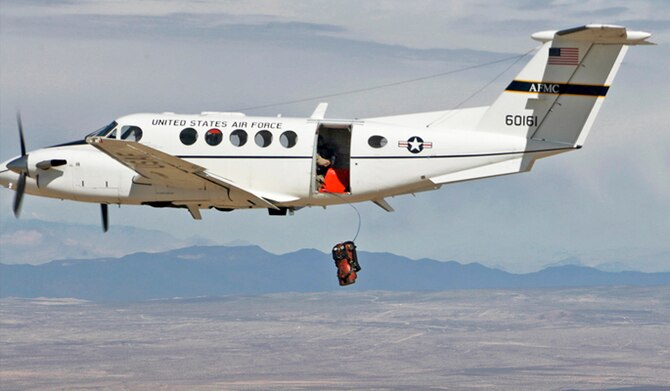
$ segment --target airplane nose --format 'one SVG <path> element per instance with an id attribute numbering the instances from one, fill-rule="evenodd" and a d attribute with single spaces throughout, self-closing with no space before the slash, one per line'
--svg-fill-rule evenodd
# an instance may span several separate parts
<path id="1" fill-rule="evenodd" d="M 27 155 L 23 155 L 6 164 L 7 169 L 18 174 L 25 172 L 27 173 L 28 169 L 28 157 Z"/>
<path id="2" fill-rule="evenodd" d="M 17 183 L 19 176 L 19 175 L 14 172 L 9 170 L 10 169 L 4 169 L 4 167 L 0 166 L 0 186 L 4 187 L 8 187 L 13 186 Z M 6 167 L 9 163 L 7 163 L 3 165 Z"/>

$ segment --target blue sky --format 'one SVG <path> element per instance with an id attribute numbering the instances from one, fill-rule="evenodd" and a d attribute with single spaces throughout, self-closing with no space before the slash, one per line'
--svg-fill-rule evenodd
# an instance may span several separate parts
<path id="1" fill-rule="evenodd" d="M 371 204 L 358 204 L 363 219 L 358 245 L 369 251 L 385 251 L 416 258 L 427 257 L 502 266 L 511 271 L 527 271 L 574 256 L 590 266 L 611 261 L 670 268 L 670 185 L 669 81 L 670 3 L 663 1 L 528 1 L 507 2 L 471 1 L 197 1 L 3 1 L 0 6 L 0 160 L 18 155 L 18 139 L 14 117 L 16 109 L 21 108 L 29 149 L 77 139 L 119 116 L 136 112 L 174 112 L 226 111 L 388 83 L 456 69 L 528 51 L 537 44 L 528 37 L 535 31 L 566 28 L 589 23 L 612 23 L 650 32 L 658 46 L 631 48 L 583 150 L 540 161 L 530 173 L 446 186 L 439 191 L 389 199 L 396 211 L 390 214 Z M 348 206 L 302 210 L 288 218 L 269 217 L 264 211 L 204 212 L 202 222 L 193 221 L 186 211 L 134 207 L 110 208 L 112 230 L 130 230 L 124 226 L 164 231 L 182 241 L 197 235 L 215 243 L 245 242 L 257 244 L 278 254 L 310 246 L 326 251 L 338 241 L 350 238 L 356 230 L 356 213 Z M 507 63 L 462 74 L 360 94 L 329 99 L 329 116 L 342 118 L 377 116 L 452 108 L 503 70 Z M 25 197 L 22 217 L 44 221 L 99 225 L 98 205 Z M 0 244 L 15 240 L 17 234 L 11 211 L 12 191 L 0 190 Z M 318 101 L 246 111 L 251 115 L 309 116 Z M 464 106 L 489 105 L 519 69 L 519 64 Z M 110 240 L 100 232 L 92 240 Z"/>

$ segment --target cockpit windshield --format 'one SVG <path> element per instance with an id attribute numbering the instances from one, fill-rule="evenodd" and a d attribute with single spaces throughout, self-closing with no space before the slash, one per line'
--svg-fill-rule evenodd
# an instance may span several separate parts
<path id="1" fill-rule="evenodd" d="M 108 137 L 115 138 L 116 132 L 116 128 L 118 125 L 116 121 L 113 122 L 89 134 L 87 137 L 91 137 L 95 136 L 102 137 Z"/>
<path id="2" fill-rule="evenodd" d="M 139 141 L 142 137 L 143 133 L 141 128 L 137 126 L 131 125 L 125 125 L 121 126 L 115 121 L 90 134 L 86 137 L 98 137 L 115 139 L 119 139 L 131 141 Z"/>

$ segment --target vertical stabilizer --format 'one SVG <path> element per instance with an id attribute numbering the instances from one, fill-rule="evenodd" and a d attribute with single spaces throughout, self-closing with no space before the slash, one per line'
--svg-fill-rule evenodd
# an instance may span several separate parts
<path id="1" fill-rule="evenodd" d="M 624 27 L 608 25 L 588 25 L 559 31 L 550 31 L 533 34 L 533 38 L 544 43 L 540 49 L 483 116 L 477 127 L 479 131 L 507 134 L 569 146 L 581 146 L 587 136 L 604 98 L 625 55 L 628 45 L 648 44 L 649 33 L 628 31 Z"/>

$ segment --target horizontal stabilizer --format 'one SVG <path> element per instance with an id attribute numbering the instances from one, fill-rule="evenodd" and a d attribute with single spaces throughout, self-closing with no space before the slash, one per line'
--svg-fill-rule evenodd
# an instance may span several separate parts
<path id="1" fill-rule="evenodd" d="M 597 24 L 590 24 L 583 26 L 556 31 L 543 31 L 532 34 L 532 38 L 541 42 L 547 42 L 556 39 L 577 42 L 587 42 L 601 44 L 647 45 L 655 44 L 645 40 L 652 36 L 650 33 L 639 31 L 628 31 L 624 26 Z"/>
<path id="2" fill-rule="evenodd" d="M 524 157 L 518 157 L 494 164 L 489 164 L 482 166 L 430 178 L 430 181 L 437 185 L 496 176 L 518 173 L 530 170 L 535 159 L 527 155 Z"/>

